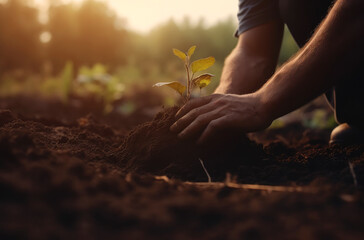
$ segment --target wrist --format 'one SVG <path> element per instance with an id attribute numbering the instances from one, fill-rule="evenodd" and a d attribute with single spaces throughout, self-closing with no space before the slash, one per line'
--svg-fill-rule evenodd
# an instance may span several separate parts
<path id="1" fill-rule="evenodd" d="M 266 98 L 264 92 L 259 90 L 260 91 L 255 92 L 251 94 L 252 96 L 255 100 L 255 110 L 258 117 L 262 122 L 263 125 L 266 125 L 266 127 L 269 127 L 270 125 L 276 117 L 275 118 L 274 112 L 270 106 L 269 107 L 269 102 L 266 101 Z"/>
<path id="2" fill-rule="evenodd" d="M 238 87 L 234 86 L 233 85 L 232 83 L 228 83 L 224 82 L 225 83 L 221 83 L 215 90 L 214 93 L 219 94 L 242 94 L 238 91 Z"/>

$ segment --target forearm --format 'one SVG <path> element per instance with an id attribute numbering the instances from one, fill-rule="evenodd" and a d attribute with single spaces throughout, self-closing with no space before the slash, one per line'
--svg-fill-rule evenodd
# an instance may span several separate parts
<path id="1" fill-rule="evenodd" d="M 270 60 L 263 57 L 255 56 L 250 56 L 244 52 L 244 50 L 239 48 L 235 48 L 225 61 L 219 87 L 215 90 L 215 93 L 244 94 L 255 92 L 257 90 L 262 87 L 265 82 L 271 77 L 274 72 L 275 68 L 275 62 Z"/>
<path id="2" fill-rule="evenodd" d="M 227 58 L 223 70 L 219 86 L 216 90 L 215 93 L 245 94 L 254 92 L 260 88 L 270 77 L 274 73 L 276 66 L 280 48 L 283 32 L 283 23 L 277 20 L 261 25 L 242 33 L 239 37 L 238 44 Z"/>
<path id="3" fill-rule="evenodd" d="M 345 77 L 345 73 L 351 71 L 357 67 L 364 52 L 363 46 L 364 38 L 363 30 L 364 22 L 364 17 L 362 14 L 364 4 L 358 0 L 338 0 L 326 18 L 306 46 L 290 61 L 286 64 L 255 94 L 261 99 L 262 111 L 267 112 L 272 119 L 279 117 L 297 108 L 323 93 L 341 79 Z"/>

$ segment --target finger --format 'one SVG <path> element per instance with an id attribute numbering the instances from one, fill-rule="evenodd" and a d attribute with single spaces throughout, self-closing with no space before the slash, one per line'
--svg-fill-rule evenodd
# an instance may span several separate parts
<path id="1" fill-rule="evenodd" d="M 216 110 L 208 112 L 204 114 L 200 115 L 191 122 L 178 136 L 181 138 L 187 138 L 191 137 L 197 133 L 201 133 L 204 128 L 212 121 L 222 116 L 218 113 L 220 113 L 220 111 L 216 109 Z"/>
<path id="2" fill-rule="evenodd" d="M 193 99 L 187 102 L 176 114 L 176 118 L 179 118 L 183 116 L 187 113 L 191 111 L 192 109 L 197 108 L 203 105 L 208 104 L 211 100 L 212 98 L 211 96 L 201 97 L 202 98 Z"/>
<path id="3" fill-rule="evenodd" d="M 176 132 L 180 132 L 186 128 L 188 126 L 197 118 L 201 115 L 214 110 L 216 108 L 212 105 L 214 104 L 208 104 L 197 108 L 193 109 L 178 120 L 170 127 L 171 131 Z"/>
<path id="4" fill-rule="evenodd" d="M 210 140 L 215 136 L 216 136 L 219 131 L 221 131 L 222 128 L 224 128 L 227 122 L 228 117 L 226 116 L 222 116 L 222 117 L 212 120 L 207 126 L 201 135 L 197 142 L 198 145 L 200 145 L 204 144 Z"/>

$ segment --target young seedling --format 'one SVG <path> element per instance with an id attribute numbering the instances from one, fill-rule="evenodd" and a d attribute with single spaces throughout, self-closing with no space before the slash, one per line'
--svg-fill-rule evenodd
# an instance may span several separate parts
<path id="1" fill-rule="evenodd" d="M 188 101 L 191 96 L 192 90 L 195 86 L 199 88 L 201 94 L 201 89 L 209 85 L 213 76 L 212 74 L 206 73 L 196 77 L 195 78 L 195 74 L 199 72 L 207 69 L 212 66 L 215 62 L 215 58 L 210 56 L 206 58 L 196 60 L 191 63 L 191 58 L 195 51 L 196 47 L 197 46 L 193 46 L 188 49 L 189 50 L 185 53 L 177 49 L 173 49 L 173 53 L 179 58 L 183 61 L 186 72 L 186 86 L 176 81 L 168 82 L 163 82 L 157 83 L 152 86 L 156 87 L 167 86 L 177 91 L 183 97 L 185 93 L 185 100 Z"/>
<path id="2" fill-rule="evenodd" d="M 186 91 L 185 97 L 185 101 L 190 100 L 193 87 L 198 87 L 200 90 L 200 96 L 201 94 L 201 89 L 209 85 L 213 76 L 212 74 L 206 73 L 195 77 L 195 74 L 199 72 L 207 69 L 212 66 L 215 62 L 215 58 L 210 56 L 206 58 L 196 60 L 191 63 L 191 58 L 195 51 L 196 47 L 197 46 L 193 46 L 188 49 L 189 50 L 185 53 L 177 49 L 173 49 L 173 53 L 179 58 L 183 61 L 186 72 L 186 86 L 176 81 L 168 82 L 164 82 L 156 83 L 153 87 L 167 86 L 173 89 L 178 92 L 182 97 Z M 204 165 L 203 160 L 199 158 L 200 163 L 208 179 L 208 183 L 212 181 L 210 176 L 207 170 Z"/>

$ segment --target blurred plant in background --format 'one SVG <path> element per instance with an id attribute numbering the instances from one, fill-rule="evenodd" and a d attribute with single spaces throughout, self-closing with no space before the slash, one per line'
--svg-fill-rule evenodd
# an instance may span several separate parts
<path id="1" fill-rule="evenodd" d="M 107 71 L 107 67 L 101 64 L 96 64 L 91 68 L 83 66 L 79 69 L 79 73 L 77 77 L 76 86 L 74 92 L 79 95 L 90 94 L 97 95 L 104 104 L 104 113 L 110 113 L 113 109 L 113 102 L 120 99 L 125 89 L 125 85 L 118 77 L 110 75 Z"/>

